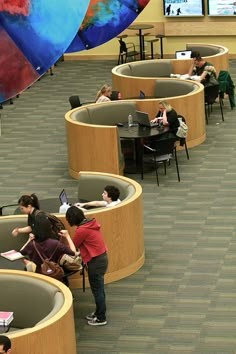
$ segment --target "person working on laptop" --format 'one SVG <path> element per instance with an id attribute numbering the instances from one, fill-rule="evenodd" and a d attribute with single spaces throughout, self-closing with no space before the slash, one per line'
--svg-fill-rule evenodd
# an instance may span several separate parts
<path id="1" fill-rule="evenodd" d="M 109 185 L 105 186 L 102 196 L 103 200 L 101 201 L 93 201 L 82 203 L 76 203 L 75 206 L 76 206 L 82 209 L 82 210 L 87 208 L 88 207 L 112 207 L 120 203 L 121 202 L 120 198 L 119 200 L 120 192 L 118 188 L 112 185 Z"/>
<path id="2" fill-rule="evenodd" d="M 199 52 L 195 51 L 191 52 L 192 63 L 188 73 L 189 76 L 195 75 L 199 76 L 199 80 L 205 87 L 208 86 L 213 86 L 218 84 L 218 82 L 216 76 L 216 71 L 213 65 L 202 58 Z"/>
<path id="3" fill-rule="evenodd" d="M 176 136 L 177 131 L 180 124 L 179 122 L 177 113 L 167 101 L 160 101 L 159 104 L 159 110 L 156 115 L 156 116 L 151 122 L 155 123 L 156 121 L 157 123 L 158 119 L 162 118 L 162 122 L 163 126 L 167 126 L 169 127 L 169 131 L 161 135 L 160 137 L 163 138 L 169 137 Z"/>

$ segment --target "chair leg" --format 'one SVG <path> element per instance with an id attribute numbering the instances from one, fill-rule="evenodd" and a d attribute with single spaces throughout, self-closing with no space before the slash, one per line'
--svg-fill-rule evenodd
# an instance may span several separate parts
<path id="1" fill-rule="evenodd" d="M 154 155 L 154 160 L 155 166 L 156 178 L 157 184 L 159 187 L 159 183 L 158 170 L 158 162 L 157 164 L 156 159 Z"/>
<path id="2" fill-rule="evenodd" d="M 221 97 L 219 100 L 221 113 L 222 121 L 224 121 L 223 109 Z"/>
<path id="3" fill-rule="evenodd" d="M 174 153 L 175 159 L 177 173 L 179 183 L 180 181 L 180 177 L 178 164 L 177 155 L 176 146 L 174 149 Z"/>
<path id="4" fill-rule="evenodd" d="M 208 126 L 208 114 L 206 104 L 205 105 L 205 117 L 206 123 Z"/>
<path id="5" fill-rule="evenodd" d="M 187 145 L 185 140 L 185 143 L 184 143 L 186 155 L 188 160 L 190 159 L 189 156 Z"/>

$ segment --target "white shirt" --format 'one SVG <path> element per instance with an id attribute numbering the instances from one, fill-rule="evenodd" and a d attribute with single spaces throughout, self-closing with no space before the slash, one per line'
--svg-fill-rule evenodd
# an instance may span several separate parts
<path id="1" fill-rule="evenodd" d="M 97 103 L 105 102 L 109 102 L 110 100 L 107 96 L 101 95 L 96 102 Z"/>
<path id="2" fill-rule="evenodd" d="M 112 207 L 120 203 L 121 201 L 122 200 L 118 199 L 115 201 L 110 202 L 112 203 L 107 203 L 107 201 L 105 206 L 108 207 Z"/>

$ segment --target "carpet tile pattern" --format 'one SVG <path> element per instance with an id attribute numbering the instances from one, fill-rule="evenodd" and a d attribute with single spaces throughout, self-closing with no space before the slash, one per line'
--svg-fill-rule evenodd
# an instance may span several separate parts
<path id="1" fill-rule="evenodd" d="M 160 186 L 156 185 L 155 172 L 146 173 L 142 182 L 139 175 L 128 176 L 140 182 L 143 188 L 145 249 L 146 255 L 145 265 L 135 274 L 118 282 L 106 285 L 108 326 L 91 328 L 83 317 L 94 310 L 92 297 L 88 288 L 84 294 L 81 290 L 74 290 L 74 308 L 78 353 L 85 354 L 95 353 L 100 354 L 148 354 L 232 354 L 236 353 L 236 236 L 235 232 L 236 218 L 236 123 L 235 110 L 231 110 L 227 98 L 225 98 L 224 113 L 226 122 L 222 122 L 218 103 L 214 105 L 207 128 L 207 139 L 202 145 L 189 149 L 190 160 L 186 159 L 185 151 L 178 152 L 181 182 L 177 181 L 174 163 L 169 167 L 165 177 L 161 167 L 159 176 Z M 64 187 L 70 199 L 75 199 L 77 194 L 77 181 L 68 176 L 64 114 L 70 108 L 68 100 L 69 95 L 79 94 L 82 102 L 93 100 L 99 87 L 105 83 L 111 84 L 111 69 L 117 63 L 110 61 L 70 61 L 58 63 L 53 76 L 46 75 L 28 90 L 15 99 L 13 105 L 6 103 L 1 111 L 0 162 L 0 187 L 1 205 L 16 202 L 20 194 L 36 192 L 41 199 L 57 196 Z M 236 79 L 236 61 L 230 61 L 230 71 L 232 78 Z"/>

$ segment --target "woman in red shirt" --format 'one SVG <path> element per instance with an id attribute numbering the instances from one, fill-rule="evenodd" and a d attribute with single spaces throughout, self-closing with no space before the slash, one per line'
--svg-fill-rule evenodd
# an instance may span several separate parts
<path id="1" fill-rule="evenodd" d="M 79 248 L 83 263 L 87 265 L 89 283 L 95 300 L 96 308 L 95 312 L 87 316 L 88 324 L 94 326 L 107 325 L 106 316 L 106 307 L 104 285 L 104 275 L 107 269 L 108 263 L 107 252 L 106 254 L 107 248 L 102 237 L 99 224 L 94 218 L 90 219 L 86 219 L 83 211 L 75 206 L 71 206 L 66 213 L 66 218 L 71 227 L 77 225 L 73 239 L 76 248 Z M 64 237 L 68 231 L 62 230 Z"/>

